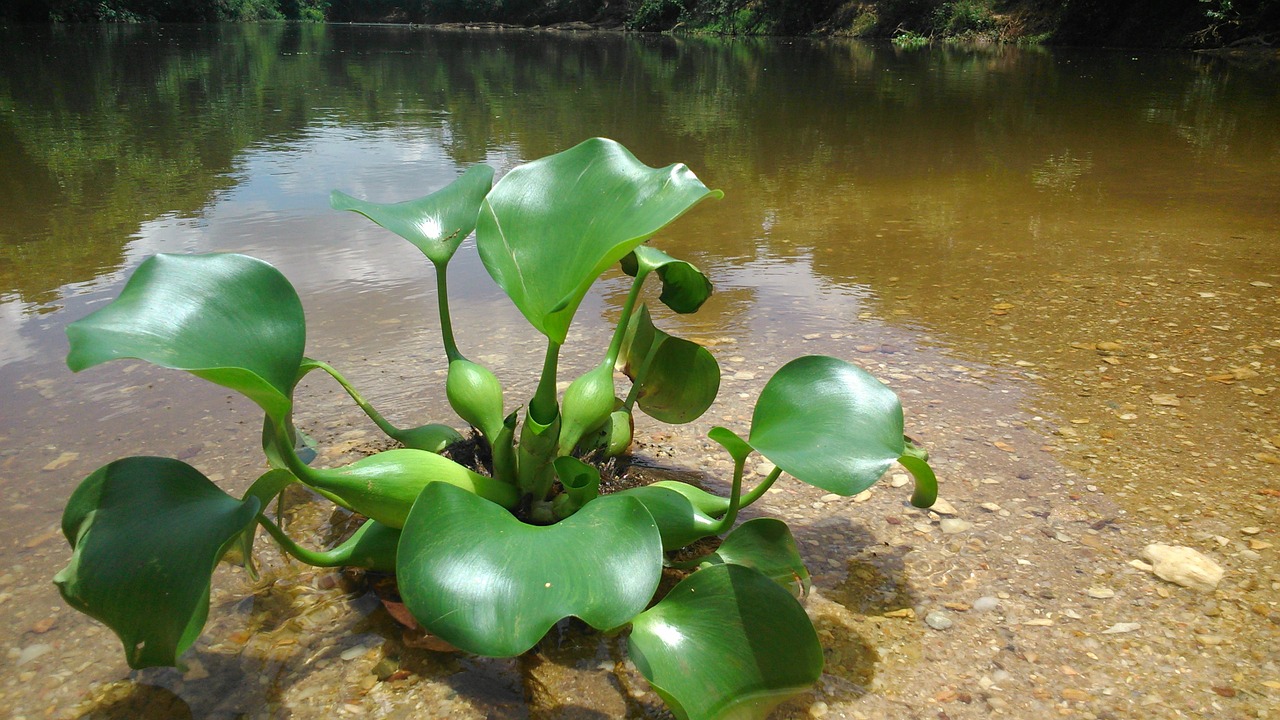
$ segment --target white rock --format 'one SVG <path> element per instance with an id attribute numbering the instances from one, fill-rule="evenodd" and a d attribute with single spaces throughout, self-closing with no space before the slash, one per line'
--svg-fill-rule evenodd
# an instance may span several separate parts
<path id="1" fill-rule="evenodd" d="M 1101 634 L 1115 634 L 1132 632 L 1140 629 L 1141 625 L 1137 623 L 1128 622 L 1130 623 L 1117 623 L 1105 630 L 1101 631 Z"/>
<path id="2" fill-rule="evenodd" d="M 965 532 L 973 528 L 975 524 L 969 521 L 957 518 L 943 518 L 940 523 L 940 529 L 945 534 L 955 534 Z"/>
<path id="3" fill-rule="evenodd" d="M 958 514 L 955 508 L 949 502 L 939 496 L 929 510 L 940 515 L 947 515 L 954 516 Z"/>
<path id="4" fill-rule="evenodd" d="M 890 486 L 894 488 L 899 488 L 905 486 L 909 481 L 907 474 L 895 474 L 891 476 L 890 482 Z"/>
<path id="5" fill-rule="evenodd" d="M 1107 599 L 1115 596 L 1115 592 L 1110 588 L 1099 586 L 1092 586 L 1086 592 L 1089 597 L 1097 599 Z"/>
<path id="6" fill-rule="evenodd" d="M 972 609 L 977 612 L 984 612 L 996 609 L 1000 603 L 996 597 L 990 596 L 984 596 L 976 599 L 972 605 Z"/>
<path id="7" fill-rule="evenodd" d="M 1143 558 L 1151 563 L 1154 574 L 1164 580 L 1186 587 L 1205 592 L 1215 590 L 1225 571 L 1217 564 L 1194 549 L 1182 546 L 1176 546 L 1154 543 L 1145 547 L 1142 553 Z"/>

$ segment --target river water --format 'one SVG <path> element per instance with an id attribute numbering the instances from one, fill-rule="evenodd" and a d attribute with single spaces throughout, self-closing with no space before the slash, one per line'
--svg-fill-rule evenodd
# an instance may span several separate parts
<path id="1" fill-rule="evenodd" d="M 1163 539 L 1214 553 L 1248 583 L 1233 585 L 1241 618 L 1224 635 L 1276 644 L 1275 511 L 1280 507 L 1280 71 L 1274 62 L 1186 53 L 954 46 L 911 51 L 840 41 L 644 37 L 619 34 L 435 31 L 400 26 L 13 27 L 0 29 L 0 699 L 17 717 L 332 717 L 339 711 L 391 717 L 444 715 L 444 707 L 479 717 L 637 716 L 653 713 L 642 687 L 610 700 L 584 689 L 578 716 L 531 690 L 524 664 L 436 658 L 419 650 L 412 676 L 449 680 L 400 703 L 369 668 L 337 674 L 343 663 L 385 662 L 386 629 L 367 599 L 278 561 L 257 585 L 232 571 L 219 572 L 213 615 L 187 674 L 130 673 L 111 635 L 63 606 L 49 580 L 70 555 L 57 527 L 70 490 L 96 467 L 125 454 L 167 455 L 192 463 L 229 490 L 241 490 L 259 473 L 256 408 L 226 390 L 129 360 L 70 374 L 64 327 L 116 295 L 129 272 L 153 252 L 241 251 L 276 264 L 298 288 L 308 315 L 308 355 L 330 360 L 378 405 L 406 423 L 453 421 L 444 400 L 430 268 L 414 248 L 354 215 L 330 211 L 331 188 L 382 202 L 419 197 L 483 161 L 501 172 L 597 135 L 619 140 L 650 166 L 686 162 L 723 200 L 704 203 L 653 242 L 703 268 L 717 293 L 696 317 L 663 318 L 666 328 L 711 346 L 726 375 L 721 398 L 702 426 L 672 430 L 642 423 L 639 438 L 667 461 L 713 475 L 721 461 L 703 458 L 713 423 L 737 423 L 744 432 L 753 397 L 787 358 L 822 352 L 857 360 L 900 390 L 911 434 L 932 447 L 945 495 L 960 500 L 1003 477 L 1022 482 L 1008 497 L 1034 498 L 1053 489 L 1111 507 L 1110 513 Z M 451 285 L 459 343 L 467 355 L 492 365 L 516 397 L 530 392 L 542 345 L 487 277 L 469 242 L 454 266 Z M 851 553 L 901 522 L 826 537 L 812 511 L 832 503 L 794 490 L 820 592 L 850 601 Z M 339 456 L 372 437 L 340 395 L 323 383 L 306 386 L 300 419 Z M 565 369 L 587 369 L 625 295 L 626 283 L 608 274 L 581 309 L 566 349 Z M 1280 674 L 1254 662 L 1260 674 L 1212 687 L 1242 717 L 1275 700 Z M 326 640 L 275 635 L 273 603 L 301 607 L 304 619 L 319 611 Z M 807 697 L 786 712 L 874 713 L 870 694 Z M 571 688 L 616 658 L 591 650 L 551 665 L 578 669 L 537 686 Z M 849 673 L 841 682 L 894 677 L 888 666 Z"/>

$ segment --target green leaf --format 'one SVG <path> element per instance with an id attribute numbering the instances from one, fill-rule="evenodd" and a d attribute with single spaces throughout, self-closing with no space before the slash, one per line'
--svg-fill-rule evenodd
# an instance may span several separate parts
<path id="1" fill-rule="evenodd" d="M 239 254 L 178 255 L 158 254 L 140 264 L 116 300 L 66 328 L 71 347 L 66 363 L 75 372 L 110 360 L 127 357 L 145 360 L 165 367 L 183 370 L 246 395 L 275 419 L 286 417 L 305 346 L 305 322 L 302 306 L 293 287 L 277 269 L 262 261 Z"/>
<path id="2" fill-rule="evenodd" d="M 617 628 L 645 608 L 657 586 L 661 572 L 661 540 L 651 517 L 635 499 L 613 495 L 601 497 L 555 525 L 542 527 L 524 524 L 500 507 L 457 488 L 437 483 L 424 489 L 406 521 L 399 547 L 397 574 L 400 592 L 408 609 L 429 632 L 466 651 L 494 657 L 516 656 L 532 648 L 559 619 L 574 615 L 597 629 Z"/>
<path id="3" fill-rule="evenodd" d="M 637 401 L 644 413 L 665 423 L 681 424 L 693 421 L 702 415 L 716 399 L 720 381 L 720 369 L 713 355 L 706 348 L 687 340 L 672 336 L 653 326 L 647 306 L 642 305 L 633 315 L 619 355 L 620 370 L 640 386 Z"/>
<path id="4" fill-rule="evenodd" d="M 678 313 L 692 313 L 697 311 L 712 293 L 712 285 L 708 277 L 692 264 L 672 257 L 657 249 L 647 245 L 641 245 L 621 260 L 621 267 L 626 274 L 633 277 L 640 271 L 657 272 L 663 283 L 663 288 L 659 299 L 668 307 Z"/>
<path id="5" fill-rule="evenodd" d="M 629 641 L 630 657 L 669 707 L 681 720 L 762 719 L 781 702 L 809 688 L 821 675 L 824 657 L 815 631 L 800 603 L 778 584 L 753 568 L 725 563 L 699 570 L 681 582 L 659 603 L 635 618 Z"/>
<path id="6" fill-rule="evenodd" d="M 207 618 L 212 571 L 228 546 L 253 524 L 261 503 L 252 495 L 241 501 L 230 497 L 195 469 L 179 460 L 155 457 L 132 457 L 114 461 L 89 475 L 73 493 L 63 513 L 62 528 L 74 551 L 69 564 L 53 579 L 68 604 L 108 625 L 121 638 L 130 667 L 175 666 L 178 658 L 196 640 Z"/>
<path id="7" fill-rule="evenodd" d="M 419 199 L 395 203 L 375 203 L 357 199 L 336 190 L 331 193 L 330 206 L 337 210 L 348 210 L 360 213 L 382 227 L 407 240 L 420 249 L 433 264 L 439 265 L 448 262 L 464 239 L 474 230 L 480 205 L 492 186 L 494 170 L 486 165 L 476 165 L 444 188 Z"/>
<path id="8" fill-rule="evenodd" d="M 785 472 L 802 481 L 837 494 L 854 495 L 871 486 L 905 452 L 902 408 L 896 395 L 867 372 L 850 363 L 832 357 L 806 356 L 787 363 L 768 381 L 755 406 L 748 443 Z"/>
<path id="9" fill-rule="evenodd" d="M 297 481 L 293 474 L 284 469 L 272 469 L 260 476 L 244 494 L 243 499 L 247 500 L 252 497 L 258 502 L 260 508 L 265 508 L 289 485 Z M 231 557 L 225 558 L 243 566 L 253 579 L 257 579 L 258 575 L 252 553 L 254 542 L 256 538 L 257 525 L 255 524 L 242 531 L 230 551 Z"/>
<path id="10" fill-rule="evenodd" d="M 716 534 L 719 527 L 717 520 L 701 507 L 700 498 L 691 497 L 695 492 L 717 500 L 723 500 L 683 483 L 655 484 L 632 488 L 613 494 L 633 498 L 639 501 L 654 519 L 660 532 L 663 550 L 676 550 L 704 537 Z"/>
<path id="11" fill-rule="evenodd" d="M 771 518 L 758 518 L 745 522 L 727 535 L 717 550 L 703 561 L 715 564 L 730 563 L 754 568 L 774 580 L 798 597 L 806 596 L 810 588 L 810 576 L 801 558 L 795 540 L 785 522 Z"/>
<path id="12" fill-rule="evenodd" d="M 497 182 L 481 207 L 477 230 L 477 245 L 481 258 L 492 277 L 535 328 L 557 344 L 563 344 L 576 309 L 592 283 L 604 271 L 705 197 L 722 197 L 722 192 L 710 190 L 682 163 L 658 169 L 644 165 L 618 142 L 596 137 L 563 152 L 517 167 Z"/>

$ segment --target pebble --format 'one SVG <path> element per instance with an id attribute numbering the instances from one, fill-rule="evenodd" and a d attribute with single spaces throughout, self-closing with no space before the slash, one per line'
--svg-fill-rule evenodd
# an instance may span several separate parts
<path id="1" fill-rule="evenodd" d="M 1085 592 L 1089 597 L 1097 599 L 1108 599 L 1115 596 L 1115 591 L 1107 587 L 1095 586 L 1090 588 Z"/>
<path id="2" fill-rule="evenodd" d="M 986 502 L 979 505 L 980 508 L 988 512 L 998 512 L 1002 509 L 1001 506 L 996 503 L 992 502 Z"/>
<path id="3" fill-rule="evenodd" d="M 826 716 L 829 710 L 827 703 L 819 701 L 811 705 L 808 712 L 811 717 L 818 718 Z"/>
<path id="4" fill-rule="evenodd" d="M 1138 623 L 1128 622 L 1122 622 L 1113 625 L 1105 630 L 1101 631 L 1101 634 L 1116 634 L 1132 632 L 1138 630 L 1142 626 Z"/>
<path id="5" fill-rule="evenodd" d="M 996 597 L 990 596 L 983 596 L 975 600 L 972 605 L 972 609 L 977 612 L 984 612 L 994 610 L 999 606 L 1000 602 Z"/>
<path id="6" fill-rule="evenodd" d="M 953 505 L 939 496 L 929 510 L 940 515 L 951 515 L 953 516 L 958 514 Z"/>
<path id="7" fill-rule="evenodd" d="M 899 488 L 907 485 L 910 481 L 909 477 L 905 474 L 893 474 L 890 479 L 890 486 L 894 488 Z"/>
<path id="8" fill-rule="evenodd" d="M 35 644 L 22 649 L 16 659 L 15 666 L 21 666 L 33 661 L 53 650 L 53 646 L 49 644 Z"/>
<path id="9" fill-rule="evenodd" d="M 974 523 L 969 521 L 957 518 L 944 518 L 940 523 L 940 529 L 945 534 L 956 534 L 968 531 L 974 527 Z"/>
<path id="10" fill-rule="evenodd" d="M 954 623 L 948 615 L 939 611 L 931 611 L 926 616 L 925 621 L 927 625 L 936 630 L 946 630 L 952 627 Z"/>
<path id="11" fill-rule="evenodd" d="M 1142 552 L 1143 558 L 1151 563 L 1153 573 L 1162 579 L 1175 584 L 1204 592 L 1209 592 L 1216 588 L 1225 571 L 1214 562 L 1196 550 L 1186 547 L 1154 543 L 1146 546 Z"/>

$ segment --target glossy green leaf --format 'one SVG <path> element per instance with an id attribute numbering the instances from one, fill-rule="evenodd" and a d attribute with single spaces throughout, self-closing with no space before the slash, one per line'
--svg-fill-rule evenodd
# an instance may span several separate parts
<path id="1" fill-rule="evenodd" d="M 748 443 L 785 472 L 802 481 L 837 494 L 854 495 L 871 486 L 905 452 L 902 409 L 896 394 L 858 366 L 833 357 L 805 356 L 787 363 L 768 381 L 755 406 Z"/>
<path id="2" fill-rule="evenodd" d="M 621 260 L 621 267 L 626 274 L 635 277 L 638 271 L 657 272 L 662 281 L 663 286 L 659 300 L 676 313 L 692 313 L 697 311 L 712 293 L 712 286 L 708 277 L 692 264 L 672 257 L 657 249 L 647 245 L 640 245 Z"/>
<path id="3" fill-rule="evenodd" d="M 170 368 L 184 370 L 244 394 L 278 420 L 288 413 L 305 343 L 305 322 L 301 303 L 293 287 L 278 270 L 263 261 L 237 254 L 173 255 L 159 254 L 143 262 L 128 280 L 118 299 L 66 328 L 71 345 L 66 364 L 75 372 L 117 358 L 137 358 Z"/>
<path id="4" fill-rule="evenodd" d="M 330 204 L 335 210 L 348 210 L 360 213 L 382 227 L 407 240 L 420 249 L 427 258 L 437 265 L 448 262 L 464 239 L 474 230 L 480 206 L 492 186 L 493 169 L 485 165 L 476 165 L 444 188 L 419 199 L 395 203 L 375 203 L 357 199 L 336 190 L 331 193 Z"/>
<path id="5" fill-rule="evenodd" d="M 761 719 L 783 701 L 809 688 L 821 675 L 824 657 L 814 628 L 800 603 L 778 584 L 753 568 L 728 563 L 699 570 L 681 582 L 659 603 L 635 618 L 629 641 L 630 658 L 677 717 L 683 720 Z"/>
<path id="6" fill-rule="evenodd" d="M 642 305 L 633 315 L 619 355 L 619 363 L 623 372 L 641 387 L 636 401 L 645 413 L 658 420 L 672 424 L 691 422 L 701 416 L 716 399 L 720 381 L 720 369 L 713 355 L 706 348 L 687 340 L 669 335 L 653 325 L 647 306 Z"/>
<path id="7" fill-rule="evenodd" d="M 423 488 L 431 484 L 449 484 L 478 495 L 509 508 L 515 507 L 519 495 L 513 485 L 475 472 L 438 454 L 412 449 L 393 449 L 363 458 L 346 466 L 330 469 L 312 469 L 299 479 L 345 506 L 393 528 L 401 528 L 410 510 Z"/>
<path id="8" fill-rule="evenodd" d="M 714 564 L 730 563 L 754 568 L 777 582 L 798 597 L 806 596 L 810 588 L 810 576 L 800 556 L 795 540 L 785 522 L 771 518 L 756 518 L 742 524 L 729 533 L 716 551 L 704 560 Z"/>
<path id="9" fill-rule="evenodd" d="M 623 146 L 611 140 L 596 137 L 563 152 L 517 167 L 497 182 L 481 207 L 477 230 L 477 247 L 487 270 L 534 327 L 554 342 L 563 345 L 575 311 L 592 283 L 601 273 L 704 198 L 722 196 L 722 192 L 710 190 L 682 163 L 656 169 L 642 164 Z"/>
<path id="10" fill-rule="evenodd" d="M 69 564 L 53 579 L 68 604 L 108 625 L 122 641 L 129 666 L 136 668 L 177 665 L 177 658 L 196 640 L 207 618 L 212 571 L 228 546 L 255 522 L 260 503 L 253 495 L 239 501 L 229 496 L 195 469 L 179 460 L 154 457 L 132 457 L 114 461 L 89 475 L 73 493 L 63 513 L 62 529 L 74 551 Z"/>
<path id="11" fill-rule="evenodd" d="M 401 596 L 414 617 L 430 632 L 466 651 L 488 656 L 514 656 L 529 650 L 560 619 L 574 615 L 598 630 L 622 626 L 649 603 L 661 575 L 661 540 L 651 517 L 635 499 L 613 495 L 600 497 L 558 524 L 543 527 L 524 524 L 500 507 L 453 486 L 434 484 L 425 488 L 409 515 L 400 541 L 397 576 Z"/>
<path id="12" fill-rule="evenodd" d="M 698 499 L 672 486 L 679 485 L 692 491 L 702 492 L 684 483 L 672 483 L 668 485 L 655 483 L 647 486 L 629 488 L 613 495 L 632 497 L 639 501 L 654 519 L 661 534 L 662 548 L 667 551 L 679 549 L 699 539 L 716 534 L 719 527 L 717 520 L 699 506 Z M 716 498 L 706 493 L 701 493 L 709 498 Z"/>

